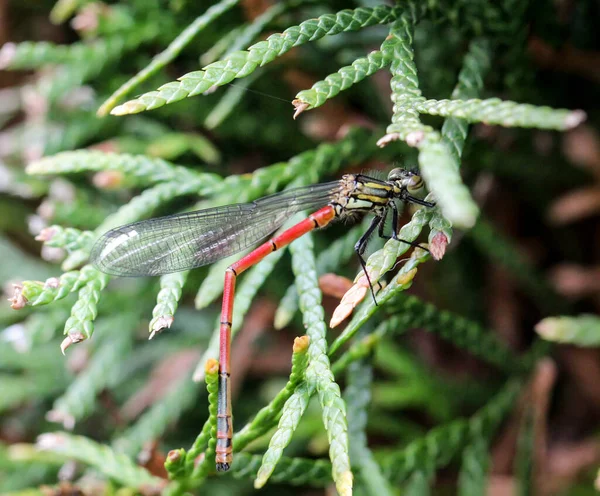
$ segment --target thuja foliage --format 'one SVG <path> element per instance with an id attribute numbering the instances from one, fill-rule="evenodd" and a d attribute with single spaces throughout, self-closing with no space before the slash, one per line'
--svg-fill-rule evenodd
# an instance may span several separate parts
<path id="1" fill-rule="evenodd" d="M 54 25 L 48 39 L 23 40 L 17 29 L 0 51 L 0 66 L 15 73 L 16 86 L 1 91 L 3 201 L 1 278 L 13 282 L 12 312 L 1 310 L 0 387 L 1 428 L 21 443 L 0 446 L 0 491 L 35 492 L 43 485 L 58 486 L 58 473 L 76 487 L 173 495 L 205 490 L 225 494 L 270 484 L 324 487 L 333 485 L 339 494 L 421 494 L 434 489 L 437 468 L 454 467 L 459 494 L 483 494 L 490 465 L 490 450 L 500 427 L 524 392 L 533 365 L 549 348 L 537 342 L 517 351 L 492 329 L 483 309 L 481 273 L 492 263 L 512 275 L 541 318 L 567 310 L 538 269 L 480 213 L 487 203 L 480 190 L 491 155 L 505 153 L 498 176 L 521 180 L 508 163 L 530 154 L 531 144 L 505 152 L 484 134 L 509 132 L 530 141 L 537 131 L 498 128 L 532 128 L 556 135 L 585 121 L 585 100 L 557 94 L 553 85 L 536 87 L 537 69 L 524 52 L 532 19 L 545 10 L 538 37 L 554 36 L 554 7 L 513 1 L 285 2 L 220 1 L 206 2 L 125 0 L 108 4 L 79 0 L 59 0 L 44 13 Z M 404 208 L 398 239 L 372 243 L 364 274 L 358 267 L 353 247 L 367 224 L 343 225 L 304 236 L 241 276 L 236 295 L 233 330 L 234 416 L 234 463 L 227 475 L 214 472 L 218 386 L 218 304 L 224 271 L 233 258 L 205 268 L 143 280 L 113 280 L 88 262 L 92 245 L 106 230 L 153 216 L 254 200 L 279 191 L 337 178 L 350 171 L 391 168 L 392 164 L 421 171 L 432 207 Z M 487 379 L 449 376 L 425 364 L 412 336 L 419 327 L 478 359 Z M 595 316 L 561 317 L 539 323 L 539 334 L 590 345 L 599 343 Z M 558 177 L 568 167 L 558 157 L 537 158 L 526 165 L 533 180 L 545 167 Z M 320 275 L 343 274 L 347 291 L 332 316 L 331 295 L 341 296 Z M 43 262 L 27 254 L 36 247 L 22 231 L 26 214 L 42 250 Z M 21 23 L 40 5 L 25 1 L 10 14 Z M 470 151 L 470 142 L 489 149 L 486 155 Z M 516 466 L 515 475 L 530 474 L 529 467 Z M 331 330 L 350 316 L 341 334 Z M 284 339 L 270 330 L 287 328 Z M 283 346 L 292 360 L 282 364 Z M 264 373 L 248 377 L 253 366 Z M 406 293 L 415 284 L 419 297 Z"/>

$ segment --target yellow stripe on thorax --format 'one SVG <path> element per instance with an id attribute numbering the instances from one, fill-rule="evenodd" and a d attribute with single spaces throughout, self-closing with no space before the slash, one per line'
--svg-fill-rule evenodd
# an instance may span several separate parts
<path id="1" fill-rule="evenodd" d="M 370 202 L 374 204 L 387 204 L 388 202 L 388 198 L 386 198 L 379 196 L 371 195 L 362 193 L 359 193 L 356 197 L 360 200 L 365 200 Z"/>
<path id="2" fill-rule="evenodd" d="M 385 185 L 379 183 L 367 182 L 363 182 L 365 183 L 361 183 L 361 185 L 367 188 L 370 188 L 380 190 L 389 191 L 391 190 L 391 186 Z"/>

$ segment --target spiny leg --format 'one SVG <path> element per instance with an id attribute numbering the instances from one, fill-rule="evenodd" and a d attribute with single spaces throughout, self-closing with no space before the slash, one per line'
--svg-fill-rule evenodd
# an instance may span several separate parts
<path id="1" fill-rule="evenodd" d="M 398 218 L 399 216 L 396 204 L 391 201 L 392 217 L 392 235 L 391 237 L 383 235 L 383 230 L 384 229 L 380 228 L 379 234 L 381 238 L 388 239 L 393 239 L 397 241 L 405 243 L 413 247 L 423 249 L 429 252 L 428 249 L 421 246 L 417 243 L 413 241 L 405 240 L 398 237 Z M 429 205 L 435 205 L 434 203 Z"/>
<path id="2" fill-rule="evenodd" d="M 386 236 L 384 232 L 385 226 L 385 222 L 387 217 L 388 209 L 386 209 L 381 217 L 381 221 L 379 224 L 378 232 L 378 236 L 383 239 L 390 239 L 390 236 Z"/>
<path id="3" fill-rule="evenodd" d="M 226 270 L 225 277 L 220 325 L 219 385 L 218 400 L 216 458 L 216 471 L 227 471 L 232 461 L 232 440 L 233 432 L 231 408 L 230 353 L 231 332 L 235 285 L 237 276 L 260 261 L 272 252 L 289 244 L 296 239 L 313 230 L 327 225 L 336 215 L 333 206 L 329 205 L 312 214 L 306 219 L 269 240 L 233 264 Z"/>
<path id="4" fill-rule="evenodd" d="M 361 266 L 369 284 L 370 289 L 375 305 L 377 304 L 373 287 L 368 273 L 366 267 L 366 263 L 362 255 L 365 250 L 369 239 L 372 234 L 377 227 L 383 225 L 382 221 L 385 221 L 386 210 L 383 216 L 378 216 L 374 217 L 369 227 L 368 228 L 355 245 L 354 249 L 359 259 Z M 380 231 L 381 233 L 381 226 Z"/>

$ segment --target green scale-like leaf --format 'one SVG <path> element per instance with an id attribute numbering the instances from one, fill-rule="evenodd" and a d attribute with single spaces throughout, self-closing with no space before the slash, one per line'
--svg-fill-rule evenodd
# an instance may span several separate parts
<path id="1" fill-rule="evenodd" d="M 364 360 L 350 364 L 347 372 L 348 384 L 344 393 L 344 398 L 348 406 L 348 414 L 350 453 L 353 467 L 357 468 L 361 482 L 367 493 L 372 496 L 390 496 L 394 493 L 389 483 L 383 475 L 381 468 L 375 460 L 372 453 L 367 444 L 366 430 L 368 414 L 368 408 L 371 402 L 371 389 L 373 377 L 372 366 Z"/>
<path id="2" fill-rule="evenodd" d="M 96 396 L 105 388 L 114 386 L 120 379 L 120 363 L 128 358 L 133 342 L 133 335 L 132 331 L 136 326 L 138 315 L 134 313 L 129 313 L 118 317 L 111 317 L 100 322 L 102 339 L 101 344 L 94 352 L 86 367 L 69 386 L 63 395 L 55 400 L 52 411 L 47 415 L 52 421 L 61 421 L 66 428 L 72 428 L 74 423 L 84 418 L 92 412 L 95 405 Z"/>
<path id="3" fill-rule="evenodd" d="M 276 483 L 284 483 L 294 485 L 309 485 L 319 487 L 323 487 L 331 483 L 331 473 L 332 469 L 331 464 L 328 460 L 312 460 L 300 458 L 293 458 L 281 457 L 270 478 L 270 480 Z M 239 479 L 255 478 L 259 470 L 262 465 L 263 459 L 260 455 L 252 455 L 244 453 L 236 454 L 236 456 L 228 474 Z"/>
<path id="4" fill-rule="evenodd" d="M 243 51 L 228 54 L 224 59 L 208 65 L 203 70 L 189 73 L 175 81 L 162 86 L 156 91 L 150 92 L 114 108 L 111 113 L 117 115 L 136 113 L 157 108 L 207 91 L 214 86 L 223 86 L 234 79 L 248 76 L 258 68 L 267 64 L 296 46 L 331 35 L 347 31 L 354 31 L 365 27 L 388 22 L 394 19 L 396 12 L 392 7 L 379 6 L 374 8 L 360 8 L 353 10 L 345 10 L 332 14 L 326 14 L 314 19 L 307 20 L 297 26 L 290 27 L 280 34 L 275 34 Z"/>
<path id="5" fill-rule="evenodd" d="M 79 150 L 75 151 L 64 152 L 32 162 L 27 167 L 27 173 L 33 175 L 65 174 L 86 172 L 115 171 L 123 174 L 126 186 L 133 187 L 149 186 L 156 183 L 173 182 L 182 184 L 187 182 L 202 183 L 204 188 L 216 187 L 222 182 L 222 178 L 216 174 L 204 173 L 198 173 L 186 167 L 178 166 L 160 158 L 152 158 L 142 155 L 106 153 L 95 150 Z"/>
<path id="6" fill-rule="evenodd" d="M 166 327 L 170 327 L 181 298 L 183 288 L 190 271 L 183 271 L 183 272 L 168 274 L 161 277 L 160 282 L 160 290 L 157 296 L 157 303 L 152 312 L 152 319 L 149 325 L 150 333 L 159 332 Z"/>
<path id="7" fill-rule="evenodd" d="M 177 38 L 162 52 L 155 56 L 150 64 L 132 78 L 125 83 L 114 93 L 106 101 L 98 110 L 98 115 L 106 115 L 113 109 L 119 100 L 134 90 L 140 84 L 158 72 L 176 57 L 181 51 L 186 46 L 207 26 L 222 14 L 237 4 L 240 0 L 223 0 L 219 3 L 212 6 L 202 15 L 196 18 L 193 23 L 183 30 Z"/>
<path id="8" fill-rule="evenodd" d="M 256 414 L 255 418 L 235 435 L 233 441 L 233 446 L 235 451 L 243 450 L 249 443 L 266 433 L 272 428 L 287 402 L 296 393 L 296 389 L 304 379 L 306 366 L 308 361 L 307 348 L 304 344 L 309 342 L 305 335 L 304 338 L 297 338 L 294 345 L 294 352 L 292 356 L 292 368 L 289 379 L 285 386 L 268 405 L 263 408 Z M 302 345 L 297 347 L 298 344 Z"/>
<path id="9" fill-rule="evenodd" d="M 470 419 L 459 419 L 430 430 L 424 437 L 412 442 L 403 449 L 387 458 L 385 466 L 385 472 L 395 484 L 405 480 L 417 470 L 429 470 L 434 467 L 442 467 L 448 464 L 459 451 L 472 440 L 483 437 L 489 439 L 495 431 L 503 418 L 514 405 L 515 400 L 520 390 L 519 380 L 510 380 L 491 401 L 480 410 Z"/>
<path id="10" fill-rule="evenodd" d="M 64 298 L 72 292 L 79 290 L 91 281 L 100 277 L 100 273 L 90 265 L 86 265 L 80 270 L 67 272 L 63 274 L 58 278 L 50 278 L 46 282 L 34 281 L 23 281 L 21 291 L 27 302 L 27 304 L 32 306 L 45 305 Z"/>
<path id="11" fill-rule="evenodd" d="M 378 71 L 388 65 L 391 60 L 381 51 L 373 51 L 365 57 L 357 59 L 349 66 L 339 69 L 337 73 L 329 75 L 325 79 L 314 84 L 311 89 L 302 91 L 297 94 L 294 103 L 297 106 L 302 105 L 305 110 L 304 105 L 308 105 L 308 108 L 315 108 L 323 105 L 326 101 Z"/>
<path id="12" fill-rule="evenodd" d="M 428 133 L 434 132 L 432 128 L 424 125 L 420 122 L 418 113 L 413 107 L 412 102 L 416 99 L 422 98 L 419 87 L 417 71 L 414 61 L 414 52 L 412 47 L 414 26 L 416 20 L 416 16 L 413 10 L 407 7 L 397 21 L 392 24 L 388 42 L 382 46 L 385 57 L 391 60 L 390 71 L 392 75 L 391 83 L 393 108 L 392 122 L 388 127 L 386 131 L 388 135 L 394 135 L 396 139 L 400 139 L 411 142 L 411 135 L 416 132 L 422 135 L 421 140 Z M 412 141 L 417 141 L 413 137 Z"/>
<path id="13" fill-rule="evenodd" d="M 531 127 L 541 129 L 567 130 L 575 127 L 581 123 L 585 116 L 581 111 L 573 111 L 513 102 L 500 100 L 499 98 L 491 98 L 486 100 L 475 99 L 465 100 L 436 100 L 414 101 L 414 108 L 417 112 L 448 117 L 457 117 L 470 122 L 480 122 L 508 127 Z"/>
<path id="14" fill-rule="evenodd" d="M 60 24 L 66 21 L 73 13 L 87 4 L 93 2 L 93 0 L 57 0 L 52 9 L 50 13 L 50 20 L 55 24 Z"/>
<path id="15" fill-rule="evenodd" d="M 94 328 L 94 321 L 97 315 L 97 304 L 100 297 L 100 293 L 108 282 L 109 276 L 98 271 L 96 277 L 89 280 L 82 288 L 79 293 L 77 301 L 71 311 L 71 315 L 65 324 L 64 334 L 68 335 L 74 343 L 82 340 L 91 338 Z"/>
<path id="16" fill-rule="evenodd" d="M 323 412 L 323 420 L 328 436 L 330 448 L 329 452 L 332 463 L 332 473 L 338 492 L 343 496 L 351 494 L 353 477 L 350 467 L 346 411 L 345 403 L 341 397 L 340 389 L 333 376 L 327 354 L 327 327 L 324 321 L 324 310 L 321 304 L 321 293 L 319 289 L 311 235 L 309 234 L 293 242 L 290 248 L 292 255 L 292 267 L 295 274 L 303 320 L 310 341 L 308 353 L 309 364 L 306 370 L 306 381 L 312 388 L 316 389 Z"/>
<path id="17" fill-rule="evenodd" d="M 128 487 L 141 489 L 142 487 L 158 489 L 164 486 L 164 480 L 153 476 L 143 468 L 136 465 L 131 459 L 89 439 L 81 436 L 76 436 L 60 432 L 40 435 L 37 442 L 39 449 L 53 451 L 82 462 Z"/>
<path id="18" fill-rule="evenodd" d="M 42 231 L 42 236 L 35 238 L 43 241 L 46 246 L 60 248 L 64 248 L 69 252 L 71 252 L 83 248 L 93 242 L 94 235 L 92 231 L 83 231 L 73 228 L 65 228 L 58 225 L 54 225 L 46 228 Z"/>
<path id="19" fill-rule="evenodd" d="M 288 445 L 297 426 L 308 405 L 313 389 L 307 383 L 303 382 L 297 386 L 291 396 L 286 400 L 281 412 L 281 416 L 277 428 L 269 442 L 269 446 L 262 459 L 262 462 L 254 483 L 255 488 L 261 488 L 267 481 L 275 469 L 282 456 L 284 448 Z"/>
<path id="20" fill-rule="evenodd" d="M 210 427 L 210 436 L 202 462 L 194 467 L 191 475 L 192 479 L 204 479 L 214 465 L 215 453 L 217 438 L 217 421 L 218 399 L 218 387 L 219 373 L 218 362 L 215 360 L 209 360 L 206 365 L 206 376 L 205 380 L 208 393 L 209 415 L 207 422 Z M 186 456 L 186 468 L 191 468 L 191 464 L 195 460 L 190 456 Z"/>
<path id="21" fill-rule="evenodd" d="M 188 409 L 193 405 L 199 395 L 199 387 L 187 374 L 182 377 L 171 387 L 166 395 L 153 403 L 151 407 L 133 424 L 126 430 L 113 442 L 113 446 L 119 451 L 135 456 L 146 442 L 150 439 L 157 439 Z"/>
<path id="22" fill-rule="evenodd" d="M 459 475 L 458 488 L 458 496 L 478 496 L 485 493 L 487 485 L 487 472 L 489 468 L 490 461 L 488 452 L 489 448 L 487 440 L 482 438 L 477 438 L 463 451 L 461 470 Z"/>

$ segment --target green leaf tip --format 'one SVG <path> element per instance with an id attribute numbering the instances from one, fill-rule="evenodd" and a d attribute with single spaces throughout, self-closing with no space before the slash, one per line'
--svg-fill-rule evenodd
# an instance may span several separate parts
<path id="1" fill-rule="evenodd" d="M 336 73 L 329 75 L 325 79 L 314 84 L 311 89 L 300 91 L 292 102 L 295 108 L 294 119 L 306 110 L 315 108 L 321 106 L 329 99 L 334 97 L 351 86 L 370 76 L 390 63 L 390 59 L 384 56 L 381 51 L 373 51 L 365 57 L 357 59 L 349 66 L 343 67 Z"/>
<path id="2" fill-rule="evenodd" d="M 166 458 L 164 466 L 168 473 L 170 479 L 175 479 L 184 473 L 185 469 L 186 451 L 182 448 L 178 449 L 174 449 L 169 451 Z"/>
<path id="3" fill-rule="evenodd" d="M 535 327 L 536 332 L 543 338 L 549 341 L 564 343 L 568 343 L 581 346 L 600 346 L 600 317 L 590 314 L 583 314 L 575 317 L 565 316 L 551 317 L 543 319 Z"/>

